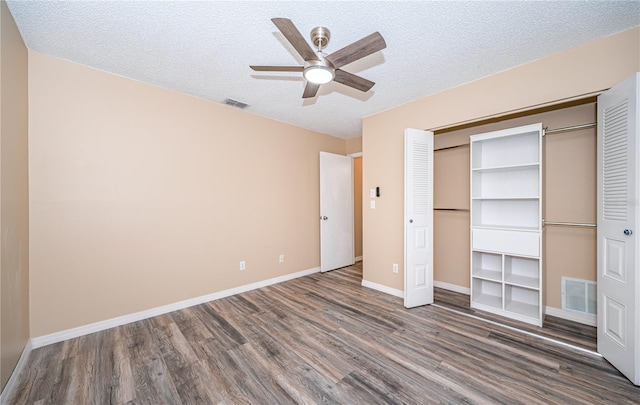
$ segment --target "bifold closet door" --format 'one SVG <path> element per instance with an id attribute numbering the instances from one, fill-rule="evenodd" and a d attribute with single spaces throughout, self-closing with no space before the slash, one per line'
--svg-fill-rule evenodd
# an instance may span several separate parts
<path id="1" fill-rule="evenodd" d="M 597 226 L 598 264 L 598 351 L 636 385 L 640 385 L 640 266 L 638 254 L 640 245 L 638 235 L 640 224 L 638 198 L 640 193 L 638 170 L 638 160 L 640 156 L 639 132 L 640 108 L 638 102 L 640 91 L 640 72 L 598 97 L 598 191 Z"/>
<path id="2" fill-rule="evenodd" d="M 411 129 L 405 129 L 405 184 L 404 245 L 405 249 L 404 262 L 404 279 L 405 283 L 404 300 L 405 307 L 409 308 L 433 303 L 433 132 Z"/>

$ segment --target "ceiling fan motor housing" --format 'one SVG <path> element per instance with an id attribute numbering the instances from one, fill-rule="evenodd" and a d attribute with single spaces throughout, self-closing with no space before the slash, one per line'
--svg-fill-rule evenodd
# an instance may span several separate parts
<path id="1" fill-rule="evenodd" d="M 312 29 L 310 34 L 311 38 L 311 41 L 318 50 L 318 51 L 322 51 L 328 44 L 330 39 L 331 34 L 329 30 L 325 27 L 318 26 Z"/>

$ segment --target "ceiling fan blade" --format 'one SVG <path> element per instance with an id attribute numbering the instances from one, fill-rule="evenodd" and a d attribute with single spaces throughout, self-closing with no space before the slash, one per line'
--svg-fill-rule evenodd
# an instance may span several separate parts
<path id="1" fill-rule="evenodd" d="M 355 42 L 329 55 L 325 58 L 337 69 L 343 66 L 376 52 L 386 48 L 386 43 L 379 32 L 376 32 Z"/>
<path id="2" fill-rule="evenodd" d="M 351 73 L 338 69 L 336 69 L 334 81 L 356 89 L 365 92 L 372 88 L 376 83 Z"/>
<path id="3" fill-rule="evenodd" d="M 273 18 L 272 21 L 285 37 L 302 57 L 305 61 L 312 60 L 319 61 L 319 58 L 307 42 L 302 36 L 299 31 L 291 21 L 291 20 L 284 18 Z"/>
<path id="4" fill-rule="evenodd" d="M 303 66 L 251 66 L 249 67 L 255 71 L 264 71 L 285 72 L 303 72 L 304 68 Z"/>
<path id="5" fill-rule="evenodd" d="M 302 98 L 310 98 L 314 97 L 317 93 L 319 89 L 320 85 L 319 84 L 315 84 L 308 81 L 307 80 L 303 94 Z"/>

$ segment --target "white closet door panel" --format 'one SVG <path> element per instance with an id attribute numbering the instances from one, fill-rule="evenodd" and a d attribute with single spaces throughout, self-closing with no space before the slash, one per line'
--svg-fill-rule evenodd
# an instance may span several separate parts
<path id="1" fill-rule="evenodd" d="M 640 266 L 638 256 L 640 249 L 640 239 L 636 236 L 640 231 L 639 198 L 640 190 L 638 170 L 638 161 L 640 157 L 640 128 L 640 72 L 598 97 L 598 236 L 598 351 L 636 385 L 640 385 Z"/>
<path id="2" fill-rule="evenodd" d="M 405 265 L 404 271 L 405 291 L 405 300 L 404 305 L 409 308 L 433 303 L 433 133 L 414 129 L 406 129 L 405 134 Z"/>

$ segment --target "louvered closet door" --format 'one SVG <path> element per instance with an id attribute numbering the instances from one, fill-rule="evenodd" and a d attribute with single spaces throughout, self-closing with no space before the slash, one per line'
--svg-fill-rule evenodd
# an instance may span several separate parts
<path id="1" fill-rule="evenodd" d="M 405 129 L 405 214 L 404 218 L 405 228 L 405 265 L 404 269 L 405 281 L 405 307 L 409 308 L 433 303 L 433 137 L 433 132 L 410 129 Z"/>
<path id="2" fill-rule="evenodd" d="M 638 122 L 640 115 L 638 104 L 638 74 L 629 79 L 598 97 L 598 288 L 598 351 L 636 385 L 640 385 L 640 321 L 640 300 L 638 250 L 638 176 L 637 172 L 638 150 Z"/>

